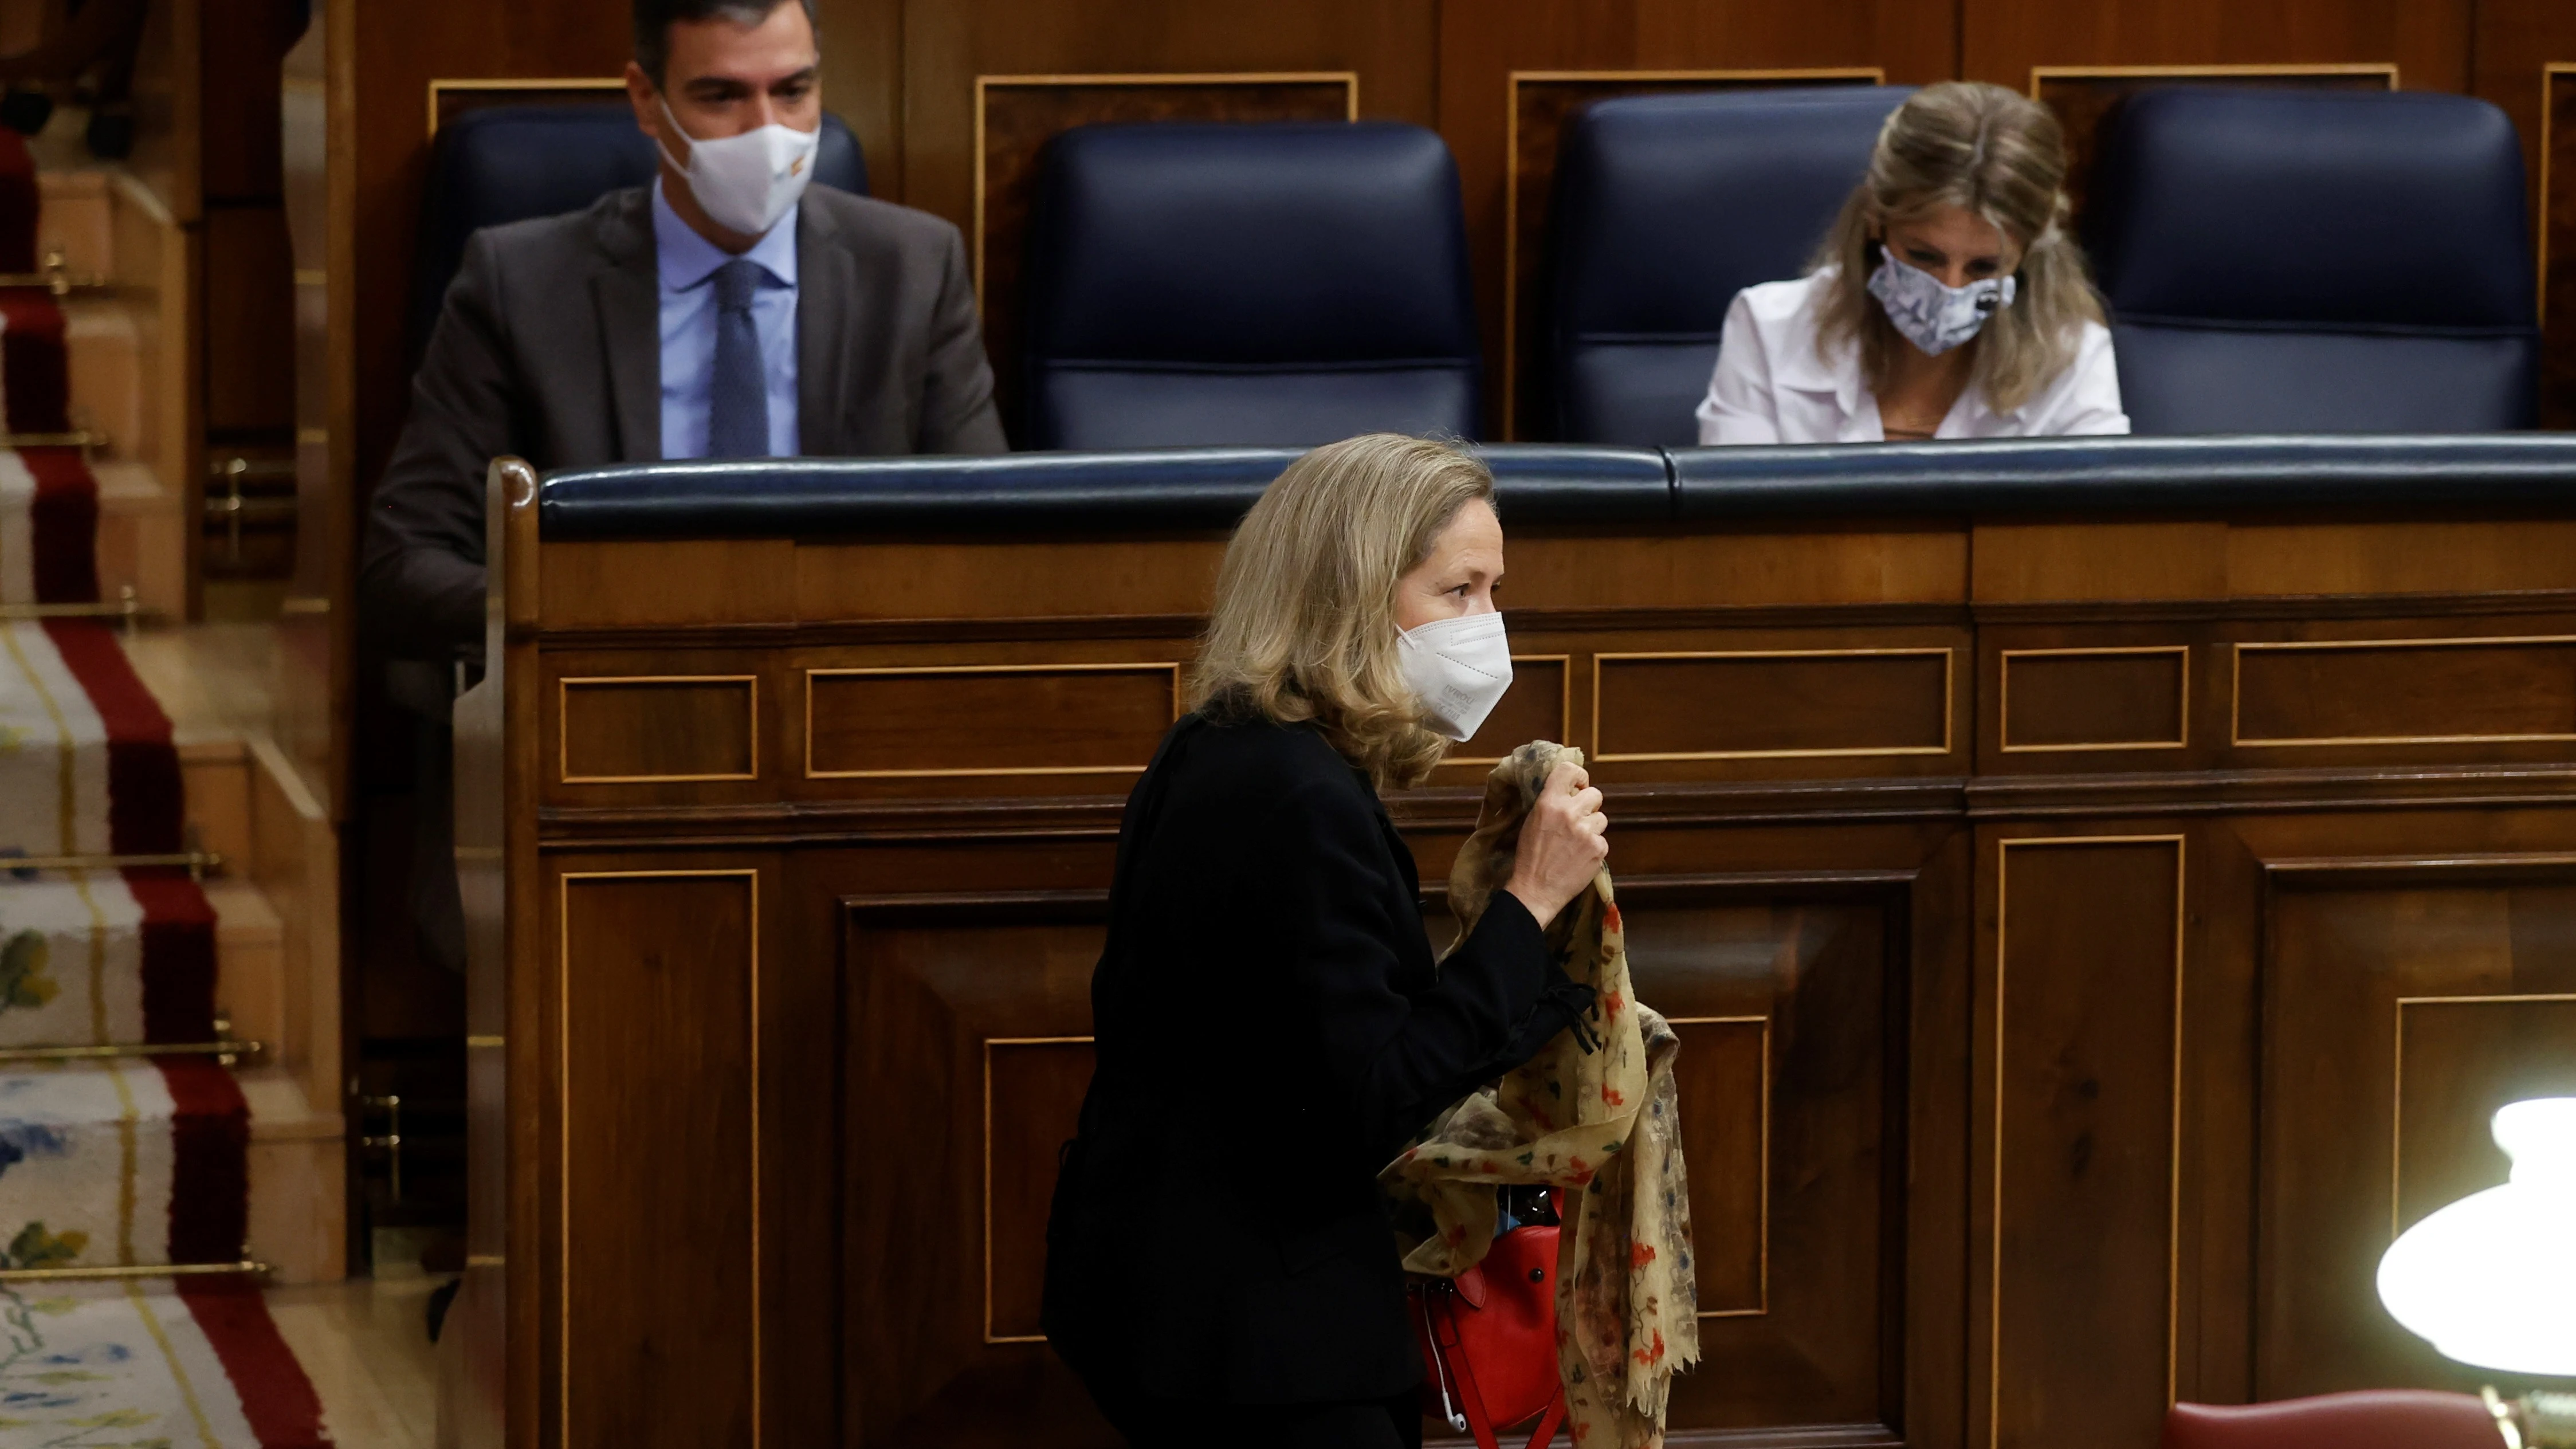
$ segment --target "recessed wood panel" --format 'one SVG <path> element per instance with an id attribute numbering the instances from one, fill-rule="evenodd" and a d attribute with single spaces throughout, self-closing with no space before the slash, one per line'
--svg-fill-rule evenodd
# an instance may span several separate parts
<path id="1" fill-rule="evenodd" d="M 758 777 L 758 680 L 752 675 L 563 678 L 559 683 L 557 778 L 567 784 L 750 779 Z"/>
<path id="2" fill-rule="evenodd" d="M 1137 664 L 1004 665 L 945 668 L 816 669 L 807 671 L 807 776 L 811 778 L 849 778 L 1116 773 L 1142 770 L 1176 717 L 1178 665 L 1166 663 Z"/>
<path id="3" fill-rule="evenodd" d="M 2554 856 L 2514 880 L 2480 879 L 2476 868 L 2433 860 L 2395 886 L 2352 876 L 2311 885 L 2277 882 L 2270 896 L 2263 968 L 2253 1391 L 2269 1399 L 2399 1383 L 2476 1390 L 2479 1373 L 2448 1362 L 2388 1317 L 2375 1295 L 2376 1264 L 2397 1232 L 2448 1201 L 2503 1181 L 2507 1161 L 2491 1142 L 2490 1119 L 2500 1105 L 2532 1096 L 2576 1094 L 2576 898 L 2566 858 Z"/>
<path id="4" fill-rule="evenodd" d="M 2539 136 L 2540 182 L 2538 189 L 2541 308 L 2543 339 L 2541 426 L 2559 429 L 2576 427 L 2576 60 L 2562 60 L 2545 66 Z"/>
<path id="5" fill-rule="evenodd" d="M 1094 1069 L 1094 1049 L 1089 1038 L 992 1039 L 985 1042 L 984 1112 L 986 1311 L 985 1334 L 987 1342 L 1039 1342 L 1046 1248 L 1045 1229 L 1062 1145 L 1076 1135 L 1080 1106 Z"/>
<path id="6" fill-rule="evenodd" d="M 840 1181 L 842 1318 L 837 1328 L 846 1356 L 844 1443 L 857 1449 L 969 1444 L 1031 1444 L 1057 1449 L 1113 1449 L 1123 1441 L 1101 1421 L 1086 1392 L 1036 1335 L 1044 1258 L 1044 1231 L 1061 1143 L 1068 1138 L 1090 1068 L 1089 981 L 1103 943 L 1104 896 L 1092 891 L 841 901 L 844 1068 L 841 1152 L 820 1169 Z"/>
<path id="7" fill-rule="evenodd" d="M 1891 1087 L 1900 1084 L 1906 979 L 1894 943 L 1902 898 L 1862 893 L 1820 898 L 1792 887 L 1715 887 L 1626 876 L 1619 889 L 1637 998 L 1674 1021 L 1680 1040 L 1676 1082 L 1688 1175 L 1703 1353 L 1700 1365 L 1674 1382 L 1671 1421 L 1676 1429 L 1770 1429 L 1817 1424 L 1902 1426 L 1896 1403 L 1885 1393 L 1898 1299 L 1887 1275 L 1900 1256 L 1906 1156 L 1902 1109 L 1891 1110 Z"/>
<path id="8" fill-rule="evenodd" d="M 2576 638 L 2473 638 L 2236 645 L 2234 743 L 2245 746 L 2303 746 L 2576 740 Z"/>
<path id="9" fill-rule="evenodd" d="M 1578 112 L 1595 101 L 1623 96 L 1683 92 L 1729 91 L 1844 84 L 1868 86 L 1884 83 L 1883 69 L 1872 66 L 1811 69 L 1514 71 L 1510 73 L 1505 183 L 1505 320 L 1504 391 L 1511 404 L 1504 438 L 1546 438 L 1555 435 L 1545 368 L 1547 246 L 1556 171 L 1564 130 Z"/>
<path id="10" fill-rule="evenodd" d="M 610 75 L 597 77 L 531 78 L 503 78 L 481 77 L 432 79 L 428 85 L 427 135 L 433 137 L 444 124 L 467 111 L 494 106 L 596 105 L 624 99 L 625 83 L 623 76 Z"/>
<path id="11" fill-rule="evenodd" d="M 1077 126 L 1115 123 L 1319 121 L 1357 120 L 1359 100 L 1356 72 L 1239 74 L 976 76 L 974 242 L 976 288 L 1002 416 L 1016 438 L 1021 419 L 1020 341 L 1024 331 L 1025 244 L 1043 148 L 1055 135 Z"/>
<path id="12" fill-rule="evenodd" d="M 2067 160 L 2066 192 L 2079 217 L 2086 198 L 2101 126 L 2123 99 L 2145 89 L 2179 86 L 2271 86 L 2344 90 L 2395 90 L 2399 80 L 2394 63 L 2310 65 L 2040 66 L 2031 69 L 2029 94 L 2055 111 L 2063 129 Z"/>
<path id="13" fill-rule="evenodd" d="M 758 1442 L 761 1346 L 757 989 L 757 876 L 749 871 L 568 874 L 561 878 L 557 1093 L 560 1117 L 556 1307 L 557 1401 L 562 1444 L 749 1444 Z M 634 1211 L 639 1195 L 650 1195 L 651 1212 Z"/>
<path id="14" fill-rule="evenodd" d="M 1593 729 L 1597 760 L 1610 761 L 1942 754 L 1951 750 L 1951 650 L 1923 649 L 1617 654 L 1597 655 Z"/>
<path id="15" fill-rule="evenodd" d="M 2188 744 L 2188 646 L 2176 645 L 2086 649 L 2002 650 L 2000 657 L 2000 748 L 2007 753 L 2141 748 L 2181 748 Z"/>
<path id="16" fill-rule="evenodd" d="M 1514 656 L 1512 685 L 1471 738 L 1456 745 L 1445 764 L 1484 767 L 1500 760 L 1520 745 L 1537 739 L 1571 744 L 1571 669 L 1568 655 Z"/>
<path id="17" fill-rule="evenodd" d="M 2055 1443 L 2154 1444 L 2173 1392 L 2177 1283 L 2184 843 L 2177 837 L 2004 840 L 1997 859 L 1995 965 L 1986 1027 L 1987 1211 L 1983 1429 L 1971 1442 L 2024 1448 Z"/>

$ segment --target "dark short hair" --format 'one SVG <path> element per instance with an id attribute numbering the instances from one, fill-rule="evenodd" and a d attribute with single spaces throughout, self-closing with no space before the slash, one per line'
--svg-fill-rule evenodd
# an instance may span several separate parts
<path id="1" fill-rule="evenodd" d="M 758 25 L 787 0 L 633 0 L 634 55 L 637 63 L 658 87 L 663 85 L 669 50 L 669 27 L 674 23 L 724 19 L 742 25 Z M 810 24 L 820 33 L 814 0 L 798 0 Z"/>

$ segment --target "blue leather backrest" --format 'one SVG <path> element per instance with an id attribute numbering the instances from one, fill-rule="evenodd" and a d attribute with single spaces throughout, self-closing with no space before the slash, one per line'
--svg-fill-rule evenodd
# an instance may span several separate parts
<path id="1" fill-rule="evenodd" d="M 440 126 L 433 147 L 415 258 L 408 354 L 416 365 L 471 236 L 479 228 L 581 210 L 612 190 L 650 184 L 657 169 L 657 147 L 636 126 L 631 104 L 621 95 L 616 100 L 472 109 Z M 826 113 L 813 171 L 815 182 L 865 195 L 868 177 L 856 137 L 837 116 Z"/>
<path id="2" fill-rule="evenodd" d="M 1028 245 L 1025 447 L 1093 449 L 1204 445 L 1309 446 L 1372 430 L 1475 435 L 1479 353 L 1456 168 L 1437 134 L 1404 124 L 1352 124 L 1173 124 L 1081 127 L 1056 136 L 1044 152 Z"/>
<path id="3" fill-rule="evenodd" d="M 2521 152 L 2511 122 L 2491 103 L 2454 95 L 2179 87 L 2138 93 L 2106 120 L 2087 208 L 2090 246 L 2112 311 L 2125 405 L 2138 432 L 2447 432 L 2529 427 L 2534 409 L 2538 344 Z"/>
<path id="4" fill-rule="evenodd" d="M 1692 411 L 1707 389 L 1727 308 L 1741 288 L 1801 274 L 1842 204 L 1863 175 L 1881 125 L 1912 87 L 1819 87 L 1647 96 L 1600 101 L 1580 113 L 1569 128 L 1560 153 L 1552 221 L 1552 281 L 1547 356 L 1532 363 L 1549 368 L 1558 435 L 1570 441 L 1670 446 L 1696 442 Z"/>

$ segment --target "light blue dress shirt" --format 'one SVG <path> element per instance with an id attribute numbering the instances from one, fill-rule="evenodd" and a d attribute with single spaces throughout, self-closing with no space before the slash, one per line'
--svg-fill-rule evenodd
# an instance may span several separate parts
<path id="1" fill-rule="evenodd" d="M 667 460 L 706 457 L 718 315 L 712 274 L 733 256 L 700 236 L 668 205 L 660 178 L 654 182 L 652 206 L 659 287 L 661 457 Z M 797 375 L 797 208 L 791 208 L 745 255 L 761 269 L 752 309 L 765 377 L 770 451 L 779 456 L 797 456 L 800 450 Z"/>

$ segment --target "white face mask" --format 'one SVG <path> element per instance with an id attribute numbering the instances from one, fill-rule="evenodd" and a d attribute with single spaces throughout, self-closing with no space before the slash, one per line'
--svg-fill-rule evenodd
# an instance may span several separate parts
<path id="1" fill-rule="evenodd" d="M 1976 280 L 1956 289 L 1946 286 L 1938 278 L 1882 251 L 1882 260 L 1866 284 L 1898 331 L 1927 355 L 1939 355 L 1973 339 L 1991 315 L 2012 303 L 2018 289 L 2012 276 Z"/>
<path id="2" fill-rule="evenodd" d="M 809 179 L 821 131 L 800 131 L 775 123 L 735 136 L 701 140 L 688 136 L 664 100 L 661 104 L 670 126 L 690 143 L 690 156 L 685 166 L 663 145 L 661 155 L 686 176 L 690 191 L 709 218 L 729 230 L 746 235 L 762 236 L 797 203 Z"/>
<path id="3" fill-rule="evenodd" d="M 1472 736 L 1513 681 L 1509 647 L 1502 616 L 1496 612 L 1483 612 L 1436 620 L 1398 634 L 1399 656 L 1403 677 L 1421 701 L 1427 724 L 1449 739 L 1462 741 Z"/>

